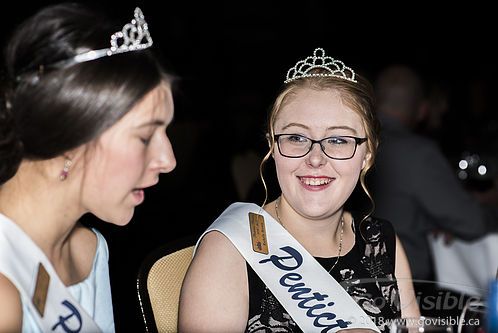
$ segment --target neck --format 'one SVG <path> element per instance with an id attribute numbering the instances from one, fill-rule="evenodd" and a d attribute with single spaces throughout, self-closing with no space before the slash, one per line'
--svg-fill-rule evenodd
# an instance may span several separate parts
<path id="1" fill-rule="evenodd" d="M 295 238 L 314 256 L 321 257 L 333 257 L 338 255 L 338 249 L 341 242 L 341 228 L 346 236 L 346 222 L 344 225 L 344 229 L 342 229 L 341 223 L 344 213 L 342 208 L 333 214 L 322 218 L 312 219 L 303 216 L 294 210 L 283 197 L 279 197 L 275 202 L 270 205 L 274 206 L 268 209 L 275 212 L 274 216 L 287 230 Z M 349 216 L 345 216 L 345 222 L 349 220 Z"/>
<path id="2" fill-rule="evenodd" d="M 72 184 L 68 180 L 60 181 L 57 176 L 51 178 L 37 165 L 44 162 L 23 162 L 15 176 L 3 185 L 0 189 L 0 212 L 18 224 L 23 230 L 42 250 L 53 263 L 59 260 L 62 255 L 62 251 L 81 214 L 74 210 L 74 197 L 71 193 Z"/>

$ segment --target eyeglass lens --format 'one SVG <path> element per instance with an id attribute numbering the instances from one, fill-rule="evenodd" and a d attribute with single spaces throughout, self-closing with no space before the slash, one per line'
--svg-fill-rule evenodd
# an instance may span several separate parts
<path id="1" fill-rule="evenodd" d="M 352 158 L 355 152 L 357 144 L 355 137 L 339 136 L 330 137 L 317 141 L 312 140 L 304 136 L 291 134 L 282 134 L 278 136 L 278 143 L 281 154 L 288 157 L 302 157 L 308 154 L 311 150 L 314 143 L 320 144 L 323 152 L 329 157 L 335 159 L 347 159 Z"/>

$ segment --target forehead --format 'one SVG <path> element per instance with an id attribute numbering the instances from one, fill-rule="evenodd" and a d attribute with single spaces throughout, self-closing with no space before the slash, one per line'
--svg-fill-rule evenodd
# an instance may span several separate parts
<path id="1" fill-rule="evenodd" d="M 323 130 L 334 127 L 349 127 L 355 130 L 359 134 L 363 134 L 364 132 L 362 119 L 358 113 L 343 103 L 340 93 L 335 90 L 319 90 L 307 88 L 297 90 L 292 96 L 290 96 L 278 113 L 275 123 L 275 128 L 281 129 L 289 124 L 295 123 L 303 125 L 313 130 Z"/>
<path id="2" fill-rule="evenodd" d="M 173 116 L 173 100 L 170 87 L 166 84 L 161 84 L 148 93 L 129 111 L 125 117 L 131 122 L 135 122 L 143 118 L 151 118 L 163 120 L 163 121 L 168 124 Z"/>

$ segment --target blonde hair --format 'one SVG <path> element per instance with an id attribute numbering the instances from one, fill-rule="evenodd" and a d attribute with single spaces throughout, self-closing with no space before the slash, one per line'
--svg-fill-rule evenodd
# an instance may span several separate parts
<path id="1" fill-rule="evenodd" d="M 334 77 L 321 77 L 301 78 L 284 85 L 277 96 L 269 112 L 267 120 L 267 134 L 270 145 L 269 150 L 263 159 L 260 165 L 260 177 L 263 183 L 265 190 L 265 199 L 263 206 L 268 199 L 268 191 L 263 174 L 263 168 L 265 164 L 271 156 L 275 146 L 274 129 L 274 125 L 280 111 L 284 105 L 296 95 L 298 91 L 303 89 L 328 90 L 332 90 L 338 92 L 344 104 L 356 112 L 360 117 L 366 133 L 368 150 L 371 155 L 366 165 L 362 170 L 360 174 L 360 181 L 362 188 L 368 197 L 372 205 L 371 209 L 364 219 L 368 218 L 373 212 L 375 208 L 375 203 L 370 193 L 367 188 L 365 178 L 368 171 L 373 165 L 378 146 L 378 141 L 379 124 L 374 112 L 374 93 L 371 84 L 365 79 L 357 74 L 357 83 Z"/>

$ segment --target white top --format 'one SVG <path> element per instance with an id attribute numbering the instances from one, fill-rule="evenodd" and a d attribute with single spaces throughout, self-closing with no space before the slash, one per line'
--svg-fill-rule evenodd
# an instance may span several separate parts
<path id="1" fill-rule="evenodd" d="M 108 259 L 109 256 L 107 242 L 101 233 L 93 229 L 98 239 L 97 250 L 93 262 L 92 270 L 87 278 L 83 281 L 77 284 L 68 287 L 69 291 L 85 310 L 95 321 L 104 333 L 115 332 L 113 315 L 113 311 L 109 276 Z M 27 305 L 30 301 L 21 296 L 23 305 L 23 320 L 22 333 L 41 333 L 42 332 Z"/>

